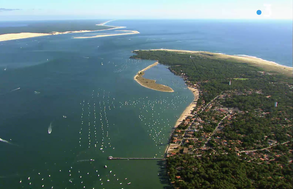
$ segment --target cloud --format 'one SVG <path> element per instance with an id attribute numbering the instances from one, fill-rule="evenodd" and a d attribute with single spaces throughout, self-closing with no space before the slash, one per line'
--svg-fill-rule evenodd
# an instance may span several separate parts
<path id="1" fill-rule="evenodd" d="M 14 11 L 21 10 L 19 9 L 10 9 L 4 8 L 0 8 L 0 12 Z"/>

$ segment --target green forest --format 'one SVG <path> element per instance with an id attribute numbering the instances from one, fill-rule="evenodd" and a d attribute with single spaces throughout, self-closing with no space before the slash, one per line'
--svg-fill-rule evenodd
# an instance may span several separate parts
<path id="1" fill-rule="evenodd" d="M 168 168 L 170 179 L 175 181 L 174 185 L 183 189 L 206 188 L 219 189 L 254 188 L 262 188 L 271 189 L 282 188 L 287 189 L 292 188 L 293 179 L 292 164 L 288 167 L 284 165 L 282 169 L 276 162 L 272 162 L 269 164 L 262 164 L 258 161 L 252 160 L 248 163 L 247 162 L 250 157 L 245 155 L 240 158 L 233 153 L 219 155 L 211 154 L 213 152 L 204 152 L 201 157 L 194 157 L 190 155 L 180 155 L 171 157 L 167 159 Z M 280 161 L 286 164 L 287 159 L 285 159 Z M 176 179 L 176 176 L 180 176 L 180 179 Z"/>
<path id="2" fill-rule="evenodd" d="M 274 102 L 279 102 L 278 111 L 284 111 L 284 114 L 293 115 L 293 94 L 292 90 L 293 86 L 293 77 L 289 77 L 279 74 L 273 73 L 269 75 L 264 75 L 258 72 L 264 70 L 251 66 L 245 63 L 234 62 L 231 60 L 219 60 L 211 58 L 209 54 L 207 55 L 203 53 L 195 54 L 170 52 L 166 51 L 137 51 L 134 51 L 135 55 L 130 58 L 137 58 L 151 60 L 158 60 L 160 64 L 167 65 L 172 72 L 179 75 L 183 72 L 190 82 L 198 84 L 203 94 L 200 100 L 210 101 L 212 99 L 223 91 L 232 90 L 246 91 L 251 90 L 259 90 L 264 95 L 271 95 L 270 100 L 264 100 L 264 97 L 257 97 L 253 96 L 245 99 L 244 101 L 240 99 L 241 97 L 226 102 L 227 105 L 236 105 L 244 109 L 259 105 L 269 110 L 274 104 Z M 234 78 L 247 78 L 244 80 L 232 80 Z M 230 80 L 232 81 L 232 85 L 228 85 Z"/>
<path id="3" fill-rule="evenodd" d="M 177 75 L 181 76 L 190 84 L 196 84 L 200 91 L 200 96 L 196 108 L 200 108 L 219 95 L 226 95 L 214 103 L 215 108 L 237 108 L 239 113 L 233 114 L 230 119 L 223 121 L 224 128 L 212 136 L 205 150 L 200 149 L 203 145 L 202 141 L 206 141 L 202 134 L 211 134 L 222 117 L 215 109 L 198 112 L 194 117 L 203 119 L 202 128 L 193 134 L 199 139 L 197 144 L 191 143 L 181 146 L 186 147 L 192 144 L 195 148 L 187 154 L 178 151 L 175 156 L 167 157 L 167 169 L 170 181 L 175 188 L 191 189 L 198 188 L 273 188 L 293 188 L 293 154 L 292 138 L 293 132 L 292 126 L 293 120 L 293 78 L 275 72 L 262 69 L 230 59 L 216 59 L 212 53 L 182 53 L 166 51 L 145 51 L 137 50 L 131 58 L 153 60 L 168 66 L 170 71 Z M 181 125 L 178 129 L 186 130 L 187 126 Z M 275 108 L 275 102 L 279 103 Z M 223 140 L 226 145 L 223 147 Z"/>

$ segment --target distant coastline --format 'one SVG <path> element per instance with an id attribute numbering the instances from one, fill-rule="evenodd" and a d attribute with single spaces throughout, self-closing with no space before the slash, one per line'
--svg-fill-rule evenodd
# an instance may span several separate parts
<path id="1" fill-rule="evenodd" d="M 253 66 L 261 68 L 267 71 L 272 71 L 283 74 L 290 77 L 293 77 L 293 67 L 285 66 L 272 61 L 270 61 L 255 57 L 246 55 L 229 55 L 221 53 L 215 53 L 203 51 L 194 51 L 184 50 L 166 49 L 151 49 L 145 51 L 168 51 L 172 52 L 189 53 L 206 56 L 210 56 L 208 57 L 214 59 L 218 59 L 229 60 L 227 59 L 233 60 L 236 62 L 249 64 Z"/>
<path id="2" fill-rule="evenodd" d="M 143 77 L 145 71 L 159 64 L 160 63 L 156 62 L 152 64 L 141 70 L 134 76 L 134 80 L 139 84 L 144 87 L 150 89 L 163 92 L 173 92 L 175 91 L 171 88 L 167 86 L 160 84 L 156 83 L 156 81 L 155 80 L 147 79 Z"/>
<path id="3" fill-rule="evenodd" d="M 62 32 L 54 31 L 47 33 L 26 32 L 14 33 L 0 34 L 0 42 L 4 41 L 8 41 L 22 39 L 38 37 L 53 35 L 60 35 L 64 34 L 81 33 L 98 31 L 104 31 L 108 30 L 121 29 L 126 27 L 120 26 L 107 26 L 111 28 L 95 30 L 86 30 L 68 31 Z M 99 24 L 95 24 L 98 26 L 106 26 L 105 24 L 111 21 L 109 21 Z M 131 32 L 131 34 L 135 34 L 140 32 L 134 31 Z M 95 38 L 93 37 L 75 37 L 78 38 Z M 106 37 L 106 35 L 102 35 L 99 37 Z M 128 34 L 123 34 L 126 35 Z M 122 35 L 121 33 L 120 35 Z"/>

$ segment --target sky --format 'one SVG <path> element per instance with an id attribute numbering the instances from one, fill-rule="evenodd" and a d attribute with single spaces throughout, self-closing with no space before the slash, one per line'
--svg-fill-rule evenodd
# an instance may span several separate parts
<path id="1" fill-rule="evenodd" d="M 288 19 L 292 20 L 293 0 L 0 0 L 0 20 L 46 20 L 79 19 Z M 257 15 L 257 10 L 261 10 L 263 14 Z"/>

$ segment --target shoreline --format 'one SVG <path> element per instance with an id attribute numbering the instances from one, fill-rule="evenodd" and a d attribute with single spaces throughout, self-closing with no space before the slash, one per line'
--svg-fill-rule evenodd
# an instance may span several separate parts
<path id="1" fill-rule="evenodd" d="M 185 53 L 196 54 L 204 56 L 211 56 L 211 58 L 216 59 L 232 59 L 237 60 L 237 63 L 247 63 L 253 66 L 258 67 L 264 68 L 265 70 L 278 72 L 282 74 L 288 75 L 292 77 L 293 75 L 293 68 L 291 67 L 286 66 L 270 61 L 264 60 L 260 58 L 250 56 L 236 55 L 230 55 L 219 53 L 212 53 L 204 51 L 193 51 L 183 50 L 163 49 L 152 49 L 148 50 L 135 50 L 132 52 L 137 51 L 167 51 L 181 53 Z M 168 154 L 180 145 L 181 144 L 172 144 L 171 141 L 171 137 L 175 130 L 188 116 L 192 116 L 191 112 L 196 106 L 197 102 L 199 98 L 199 91 L 197 88 L 193 88 L 189 86 L 188 85 L 188 89 L 191 90 L 194 96 L 194 100 L 188 105 L 177 120 L 174 126 L 171 131 L 168 143 L 165 150 L 164 155 L 166 158 Z M 279 70 L 273 70 L 276 66 Z M 284 72 L 283 68 L 284 70 L 285 68 L 286 72 Z"/>
<path id="2" fill-rule="evenodd" d="M 141 50 L 144 51 L 164 51 L 175 52 L 184 53 L 199 54 L 203 56 L 209 56 L 209 58 L 216 59 L 231 59 L 237 62 L 238 63 L 246 63 L 256 67 L 264 69 L 266 71 L 271 71 L 276 72 L 287 75 L 287 76 L 292 77 L 293 77 L 293 67 L 282 65 L 272 61 L 262 59 L 257 57 L 246 55 L 231 55 L 220 53 L 215 53 L 204 51 L 193 51 L 185 50 L 165 49 L 150 49 L 148 50 Z M 134 51 L 138 51 L 140 50 L 136 50 Z"/>
<path id="3" fill-rule="evenodd" d="M 52 35 L 53 34 L 45 33 L 35 33 L 24 32 L 20 33 L 16 33 L 2 34 L 0 36 L 0 42 L 4 41 L 8 41 L 22 39 L 30 38 L 39 37 Z"/>
<path id="4" fill-rule="evenodd" d="M 78 33 L 94 32 L 101 31 L 112 30 L 117 29 L 121 29 L 126 27 L 120 26 L 115 27 L 106 29 L 96 30 L 83 30 L 71 31 L 59 32 L 53 31 L 49 33 L 43 33 L 25 32 L 15 33 L 1 34 L 0 37 L 0 42 L 5 41 L 9 41 L 13 40 L 24 39 L 38 37 L 46 36 L 57 35 L 69 34 Z"/>
<path id="5" fill-rule="evenodd" d="M 184 120 L 189 116 L 194 116 L 191 113 L 191 111 L 193 111 L 197 104 L 197 100 L 199 99 L 199 90 L 196 88 L 192 88 L 188 86 L 188 89 L 193 93 L 194 97 L 193 101 L 188 105 L 177 120 L 174 127 L 172 128 L 175 129 L 182 123 L 183 119 Z"/>
<path id="6" fill-rule="evenodd" d="M 171 88 L 165 85 L 159 84 L 157 84 L 155 80 L 154 80 L 143 78 L 149 81 L 153 81 L 155 85 L 156 83 L 157 85 L 170 88 L 170 90 L 169 91 L 165 90 L 164 91 L 162 90 L 156 89 L 148 86 L 143 83 L 136 78 L 141 77 L 143 76 L 145 71 L 159 64 L 159 62 L 156 62 L 139 71 L 137 73 L 134 77 L 133 79 L 140 85 L 146 88 L 151 89 L 156 91 L 165 92 L 173 92 L 175 91 Z"/>
<path id="7" fill-rule="evenodd" d="M 178 144 L 173 144 L 173 146 L 170 142 L 171 137 L 174 131 L 183 121 L 184 120 L 189 116 L 194 116 L 191 113 L 196 107 L 198 99 L 199 99 L 199 89 L 188 86 L 188 89 L 193 93 L 194 97 L 193 101 L 188 105 L 177 120 L 174 126 L 170 135 L 168 144 L 165 150 L 165 158 L 167 154 L 175 148 L 181 145 Z"/>

